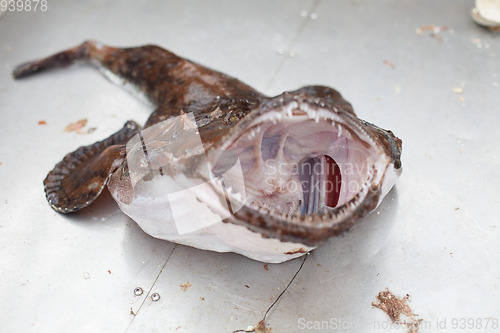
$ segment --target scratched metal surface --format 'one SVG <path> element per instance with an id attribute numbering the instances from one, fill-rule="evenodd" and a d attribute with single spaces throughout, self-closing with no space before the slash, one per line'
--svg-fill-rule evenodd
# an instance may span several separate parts
<path id="1" fill-rule="evenodd" d="M 333 326 L 314 329 L 318 322 L 343 323 L 342 332 L 390 331 L 388 315 L 370 306 L 379 292 L 388 288 L 397 296 L 411 295 L 410 309 L 425 321 L 420 332 L 443 332 L 442 320 L 446 320 L 446 332 L 453 332 L 453 318 L 500 318 L 499 267 L 500 166 L 498 128 L 500 124 L 500 37 L 475 25 L 468 16 L 474 1 L 439 0 L 329 1 L 150 1 L 135 3 L 128 1 L 49 1 L 47 12 L 10 12 L 0 18 L 0 214 L 0 332 L 230 332 L 256 324 L 299 267 L 302 259 L 267 266 L 238 255 L 206 252 L 151 238 L 119 210 L 109 194 L 76 215 L 55 214 L 45 201 L 41 180 L 67 152 L 101 139 L 118 130 L 128 118 L 144 123 L 151 109 L 86 67 L 57 70 L 16 82 L 9 75 L 15 64 L 70 47 L 86 39 L 95 39 L 111 45 L 130 46 L 153 43 L 238 78 L 264 92 L 274 94 L 308 84 L 323 84 L 338 88 L 353 105 L 359 116 L 393 131 L 403 139 L 403 175 L 376 213 L 372 214 L 342 236 L 332 239 L 309 255 L 302 271 L 268 316 L 267 324 L 276 332 L 334 331 Z M 88 127 L 98 127 L 93 134 L 62 133 L 67 124 L 88 117 Z M 416 28 L 429 24 L 449 27 L 433 37 L 428 30 L 418 36 Z M 453 94 L 452 87 L 465 87 L 462 95 Z M 162 297 L 155 303 L 149 298 L 154 291 Z M 134 296 L 136 286 L 145 290 L 141 296 Z M 495 331 L 491 325 L 484 332 Z"/>

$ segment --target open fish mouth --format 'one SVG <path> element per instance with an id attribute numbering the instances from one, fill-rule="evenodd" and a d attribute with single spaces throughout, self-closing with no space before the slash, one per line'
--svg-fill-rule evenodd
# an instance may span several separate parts
<path id="1" fill-rule="evenodd" d="M 402 170 L 400 161 L 401 141 L 390 132 L 363 121 L 324 99 L 285 94 L 273 99 L 247 116 L 238 126 L 229 140 L 220 148 L 237 155 L 241 166 L 245 189 L 243 196 L 232 188 L 227 192 L 233 202 L 239 200 L 243 209 L 234 212 L 235 219 L 246 226 L 250 219 L 250 229 L 256 229 L 261 233 L 287 241 L 297 241 L 310 245 L 314 245 L 352 226 L 351 221 L 374 210 L 393 185 Z M 227 158 L 217 162 L 215 168 L 229 169 L 224 164 Z"/>
<path id="2" fill-rule="evenodd" d="M 316 109 L 305 103 L 292 102 L 279 110 L 270 112 L 257 118 L 253 123 L 229 148 L 239 156 L 244 176 L 247 193 L 247 201 L 253 208 L 264 208 L 291 216 L 313 214 L 322 215 L 335 208 L 343 205 L 370 185 L 379 157 L 376 150 L 376 146 L 367 134 L 350 125 L 339 114 L 320 108 Z"/>

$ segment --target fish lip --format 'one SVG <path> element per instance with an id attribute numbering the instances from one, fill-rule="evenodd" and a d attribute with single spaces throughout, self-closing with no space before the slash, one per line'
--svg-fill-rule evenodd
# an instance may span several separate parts
<path id="1" fill-rule="evenodd" d="M 242 225 L 253 231 L 261 233 L 263 237 L 277 238 L 282 241 L 303 243 L 308 246 L 316 246 L 331 237 L 339 234 L 353 226 L 356 221 L 376 208 L 385 194 L 381 188 L 388 168 L 392 165 L 398 177 L 402 170 L 400 158 L 401 152 L 401 141 L 391 131 L 387 131 L 367 122 L 363 121 L 328 99 L 304 94 L 296 95 L 286 92 L 261 104 L 236 124 L 217 150 L 226 150 L 241 136 L 249 129 L 257 124 L 260 119 L 267 114 L 275 112 L 278 120 L 280 114 L 284 116 L 294 108 L 298 108 L 311 116 L 316 115 L 321 111 L 326 111 L 330 117 L 340 120 L 361 138 L 365 139 L 376 152 L 379 157 L 377 161 L 381 167 L 376 170 L 365 192 L 361 191 L 353 198 L 340 207 L 334 209 L 327 214 L 296 215 L 292 217 L 280 216 L 267 209 L 245 205 L 230 218 L 226 222 Z"/>
<path id="2" fill-rule="evenodd" d="M 318 246 L 331 237 L 336 236 L 348 230 L 362 217 L 376 208 L 380 195 L 380 191 L 369 191 L 360 204 L 354 210 L 349 211 L 349 202 L 338 209 L 339 214 L 337 218 L 326 215 L 321 216 L 314 214 L 290 220 L 280 218 L 270 214 L 269 210 L 261 210 L 257 211 L 245 206 L 233 215 L 233 219 L 225 221 L 244 226 L 253 231 L 259 233 L 265 238 L 276 238 L 284 242 L 300 243 L 312 247 Z"/>

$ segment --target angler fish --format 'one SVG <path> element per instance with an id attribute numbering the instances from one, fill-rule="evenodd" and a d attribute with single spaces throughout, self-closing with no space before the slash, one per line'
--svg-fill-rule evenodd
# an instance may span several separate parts
<path id="1" fill-rule="evenodd" d="M 51 68 L 66 66 L 78 62 L 87 62 L 95 66 L 114 82 L 124 83 L 147 97 L 157 107 L 143 127 L 129 120 L 121 130 L 104 140 L 69 153 L 48 175 L 44 181 L 46 197 L 51 207 L 60 213 L 71 213 L 90 205 L 101 193 L 106 185 L 122 211 L 138 223 L 143 230 L 154 237 L 207 250 L 238 253 L 259 261 L 277 263 L 303 255 L 331 237 L 340 234 L 378 206 L 402 172 L 401 157 L 402 141 L 390 132 L 356 117 L 352 107 L 336 90 L 321 86 L 308 86 L 270 98 L 236 79 L 177 56 L 157 46 L 150 45 L 131 48 L 113 48 L 90 40 L 81 45 L 45 58 L 18 66 L 12 74 L 16 79 Z"/>

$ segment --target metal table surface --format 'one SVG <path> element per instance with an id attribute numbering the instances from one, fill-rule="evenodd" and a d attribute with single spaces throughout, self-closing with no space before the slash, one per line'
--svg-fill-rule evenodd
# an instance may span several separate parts
<path id="1" fill-rule="evenodd" d="M 266 318 L 273 332 L 341 332 L 406 331 L 390 326 L 389 316 L 371 305 L 378 293 L 388 288 L 396 297 L 411 296 L 410 309 L 423 320 L 419 332 L 498 332 L 492 323 L 500 318 L 499 268 L 500 236 L 500 164 L 498 127 L 500 123 L 500 36 L 476 25 L 469 17 L 473 1 L 458 0 L 246 1 L 48 1 L 48 10 L 9 12 L 0 18 L 0 281 L 0 332 L 229 332 L 255 325 L 297 271 L 302 259 L 267 266 L 236 254 L 207 252 L 151 238 L 117 208 L 109 193 L 79 213 L 68 215 L 56 214 L 45 201 L 42 179 L 66 153 L 116 132 L 128 118 L 143 123 L 152 109 L 104 79 L 97 71 L 84 67 L 55 70 L 18 81 L 10 77 L 14 65 L 93 39 L 110 45 L 133 46 L 154 43 L 197 62 L 236 77 L 270 96 L 313 83 L 336 87 L 353 106 L 359 117 L 391 130 L 403 140 L 403 175 L 378 209 L 342 236 L 334 237 L 311 253 L 294 282 Z M 97 131 L 87 135 L 62 132 L 67 124 L 83 118 Z M 454 329 L 452 324 L 462 319 L 475 319 L 472 327 Z M 416 30 L 423 25 L 447 26 L 448 30 L 436 32 Z M 341 329 L 313 326 L 325 322 L 345 323 Z M 465 88 L 460 96 L 451 91 L 453 87 Z M 162 297 L 155 303 L 150 298 L 155 291 Z M 134 296 L 136 286 L 145 290 L 141 296 Z"/>

